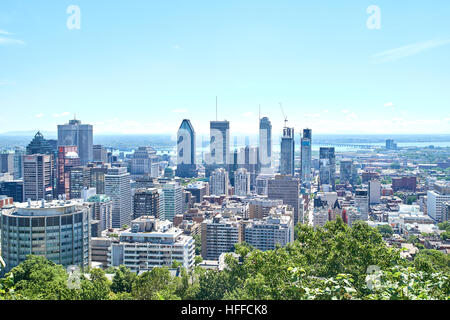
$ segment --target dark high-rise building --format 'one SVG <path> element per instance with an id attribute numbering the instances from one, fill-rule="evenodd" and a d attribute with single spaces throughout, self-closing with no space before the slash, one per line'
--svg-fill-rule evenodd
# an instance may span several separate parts
<path id="1" fill-rule="evenodd" d="M 53 170 L 52 165 L 52 155 L 35 154 L 33 155 L 28 155 L 23 157 L 23 198 L 26 202 L 29 199 L 36 201 L 44 199 L 50 201 L 53 197 L 53 193 L 52 174 Z"/>
<path id="2" fill-rule="evenodd" d="M 133 220 L 138 218 L 142 216 L 152 216 L 159 219 L 160 217 L 160 194 L 156 188 L 149 188 L 145 189 L 136 189 L 133 199 Z"/>
<path id="3" fill-rule="evenodd" d="M 15 150 L 14 157 L 14 179 L 17 180 L 22 178 L 23 177 L 22 166 L 23 157 L 25 154 L 25 150 L 24 150 L 20 148 L 16 148 Z"/>
<path id="4" fill-rule="evenodd" d="M 13 174 L 14 172 L 14 154 L 12 153 L 7 152 L 3 153 L 0 153 L 0 173 L 9 173 Z"/>
<path id="5" fill-rule="evenodd" d="M 331 185 L 333 190 L 335 189 L 336 168 L 335 159 L 335 147 L 321 147 L 319 153 L 319 184 L 322 185 L 326 184 L 327 185 Z"/>
<path id="6" fill-rule="evenodd" d="M 386 142 L 386 149 L 390 150 L 394 150 L 397 149 L 397 145 L 394 141 L 393 139 L 387 139 Z"/>
<path id="7" fill-rule="evenodd" d="M 260 121 L 259 126 L 259 154 L 260 164 L 262 168 L 271 168 L 272 144 L 272 126 L 270 121 L 267 117 L 263 117 Z"/>
<path id="8" fill-rule="evenodd" d="M 77 199 L 82 198 L 82 193 L 85 188 L 89 188 L 90 186 L 90 181 L 89 176 L 90 172 L 89 168 L 80 166 L 69 169 L 71 170 L 70 171 L 70 199 Z"/>
<path id="9" fill-rule="evenodd" d="M 189 119 L 184 119 L 181 124 L 177 136 L 177 163 L 176 176 L 184 178 L 188 178 L 197 177 L 198 173 L 196 163 L 196 137 L 194 129 Z"/>
<path id="10" fill-rule="evenodd" d="M 71 169 L 80 166 L 80 159 L 77 150 L 78 150 L 76 146 L 60 146 L 58 149 L 58 176 L 57 195 L 65 195 L 69 200 L 70 196 L 70 173 Z"/>
<path id="11" fill-rule="evenodd" d="M 194 198 L 196 203 L 201 203 L 203 200 L 203 198 L 206 194 L 207 196 L 207 185 L 204 183 L 199 183 L 189 185 L 185 188 L 183 189 L 191 193 Z"/>
<path id="12" fill-rule="evenodd" d="M 340 162 L 340 183 L 343 184 L 349 183 L 353 185 L 353 161 L 350 159 L 342 159 Z"/>
<path id="13" fill-rule="evenodd" d="M 280 169 L 280 173 L 283 175 L 289 175 L 293 176 L 295 168 L 295 151 L 294 132 L 294 128 L 285 127 L 283 130 L 283 136 L 281 140 L 281 146 Z"/>
<path id="14" fill-rule="evenodd" d="M 6 181 L 0 182 L 0 193 L 1 195 L 5 195 L 9 197 L 12 197 L 14 202 L 20 202 L 18 203 L 24 202 L 23 193 L 23 181 L 21 180 L 14 180 L 12 181 Z"/>
<path id="15" fill-rule="evenodd" d="M 93 126 L 88 124 L 81 124 L 81 121 L 74 119 L 75 120 L 70 120 L 68 124 L 58 125 L 58 146 L 77 146 L 80 159 L 82 165 L 86 165 L 88 163 L 93 161 Z"/>
<path id="16" fill-rule="evenodd" d="M 45 139 L 41 133 L 37 132 L 35 136 L 31 142 L 27 145 L 26 151 L 27 155 L 40 154 L 50 154 L 54 155 L 54 158 L 56 158 L 57 150 L 57 141 L 55 140 L 51 140 Z"/>
<path id="17" fill-rule="evenodd" d="M 296 224 L 299 222 L 303 223 L 303 211 L 300 205 L 300 180 L 289 175 L 277 175 L 273 178 L 268 180 L 268 199 L 275 200 L 283 200 L 283 204 L 290 205 L 294 210 L 294 223 Z"/>
<path id="18" fill-rule="evenodd" d="M 210 145 L 210 151 L 214 164 L 221 166 L 227 165 L 230 161 L 229 162 L 230 154 L 230 125 L 229 121 L 210 121 L 210 138 L 211 136 Z M 216 150 L 216 147 L 221 148 L 220 150 Z"/>
<path id="19" fill-rule="evenodd" d="M 312 129 L 303 129 L 303 135 L 301 139 L 301 182 L 309 186 L 311 182 L 311 177 L 312 155 Z"/>
<path id="20" fill-rule="evenodd" d="M 92 188 L 96 188 L 96 193 L 99 194 L 105 194 L 105 174 L 106 176 L 108 169 L 112 167 L 111 166 L 110 164 L 100 164 L 102 165 L 94 164 L 88 164 L 89 174 L 90 187 Z"/>

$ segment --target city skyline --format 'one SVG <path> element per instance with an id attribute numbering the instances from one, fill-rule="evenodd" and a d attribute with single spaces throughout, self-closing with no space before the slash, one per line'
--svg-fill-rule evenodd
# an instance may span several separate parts
<path id="1" fill-rule="evenodd" d="M 291 1 L 272 3 L 230 1 L 225 5 L 200 1 L 188 4 L 134 2 L 130 4 L 111 4 L 104 1 L 77 1 L 81 14 L 80 30 L 70 30 L 66 26 L 68 1 L 55 4 L 48 1 L 32 4 L 21 1 L 3 1 L 0 7 L 0 104 L 9 114 L 0 120 L 0 132 L 29 130 L 54 131 L 57 124 L 68 122 L 74 115 L 95 127 L 95 134 L 132 134 L 175 133 L 183 118 L 189 118 L 199 135 L 209 133 L 209 122 L 216 119 L 215 100 L 218 95 L 218 120 L 229 120 L 232 134 L 258 133 L 259 105 L 262 117 L 266 116 L 271 120 L 274 133 L 281 133 L 284 119 L 279 106 L 280 101 L 289 120 L 288 125 L 298 132 L 308 127 L 318 134 L 330 133 L 345 134 L 391 133 L 396 134 L 421 133 L 436 134 L 449 132 L 448 101 L 450 37 L 450 22 L 445 18 L 450 11 L 450 5 L 444 1 L 436 1 L 433 7 L 415 3 L 402 4 L 376 1 L 381 13 L 381 28 L 374 30 L 367 27 L 369 2 L 350 1 L 339 6 L 333 3 L 301 4 Z M 19 123 L 10 123 L 9 118 L 21 118 Z"/>

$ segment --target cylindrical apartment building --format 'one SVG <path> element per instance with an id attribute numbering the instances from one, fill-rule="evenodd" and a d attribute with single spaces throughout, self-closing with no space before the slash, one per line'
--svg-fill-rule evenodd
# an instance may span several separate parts
<path id="1" fill-rule="evenodd" d="M 6 271 L 10 270 L 25 260 L 29 254 L 44 256 L 55 263 L 65 266 L 76 265 L 83 267 L 88 267 L 90 263 L 90 222 L 89 207 L 82 205 L 81 202 L 55 200 L 50 202 L 36 201 L 25 203 L 15 203 L 15 206 L 1 211 L 0 228 L 2 232 L 1 245 L 3 258 L 6 264 Z"/>

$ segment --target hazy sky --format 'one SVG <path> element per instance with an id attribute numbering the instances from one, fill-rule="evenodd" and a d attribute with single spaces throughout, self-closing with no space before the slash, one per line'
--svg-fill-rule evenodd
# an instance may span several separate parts
<path id="1" fill-rule="evenodd" d="M 224 1 L 78 0 L 64 1 L 0 0 L 0 132 L 27 130 L 55 131 L 58 124 L 67 122 L 74 114 L 85 123 L 93 123 L 95 132 L 140 133 L 175 133 L 183 118 L 190 118 L 197 133 L 208 133 L 209 120 L 215 120 L 215 96 L 219 97 L 219 119 L 230 119 L 232 132 L 257 133 L 259 104 L 263 115 L 270 117 L 275 131 L 281 130 L 283 118 L 279 105 L 281 101 L 290 125 L 299 130 L 308 126 L 316 133 L 450 133 L 450 1 L 373 0 L 335 1 L 230 0 Z M 371 15 L 366 10 L 371 5 L 377 5 L 381 11 L 380 29 L 368 29 L 367 21 Z M 69 4 L 80 7 L 80 29 L 69 29 L 67 25 Z"/>

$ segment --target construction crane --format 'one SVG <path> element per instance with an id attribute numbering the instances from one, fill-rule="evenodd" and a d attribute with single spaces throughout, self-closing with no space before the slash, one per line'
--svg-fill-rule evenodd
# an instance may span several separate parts
<path id="1" fill-rule="evenodd" d="M 287 125 L 288 119 L 284 112 L 281 101 L 279 104 L 280 104 L 280 108 L 283 116 L 285 125 L 284 126 L 286 129 Z"/>

